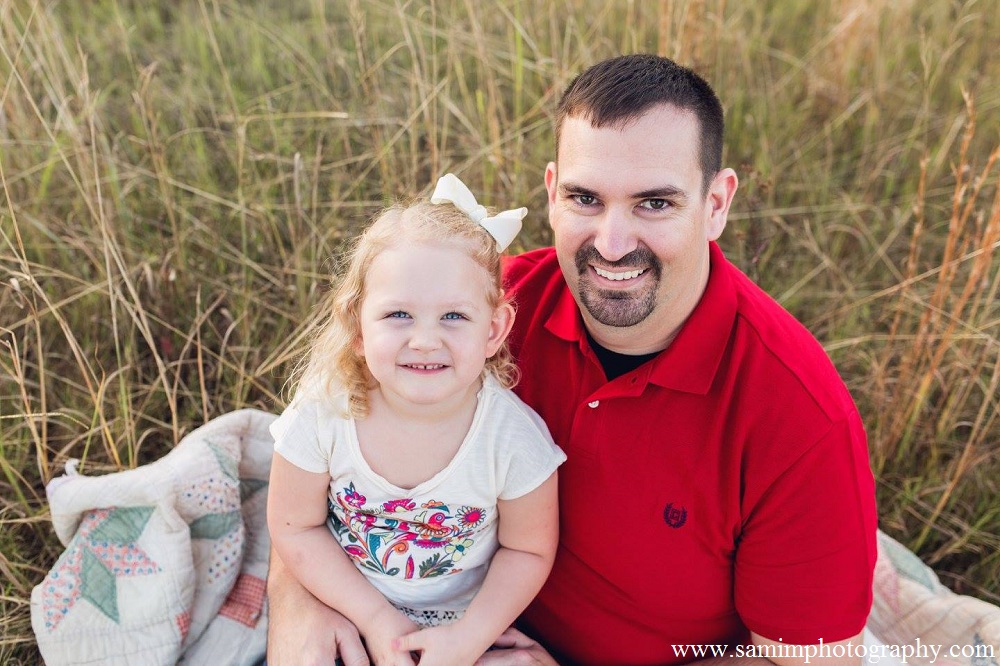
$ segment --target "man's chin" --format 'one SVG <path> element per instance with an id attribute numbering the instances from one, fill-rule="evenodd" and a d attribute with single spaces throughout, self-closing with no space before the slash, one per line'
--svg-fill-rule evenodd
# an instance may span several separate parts
<path id="1" fill-rule="evenodd" d="M 617 296 L 613 298 L 600 298 L 592 299 L 588 297 L 583 299 L 586 310 L 594 320 L 603 325 L 618 328 L 628 328 L 642 323 L 652 312 L 652 307 L 641 301 L 633 298 L 624 298 Z"/>

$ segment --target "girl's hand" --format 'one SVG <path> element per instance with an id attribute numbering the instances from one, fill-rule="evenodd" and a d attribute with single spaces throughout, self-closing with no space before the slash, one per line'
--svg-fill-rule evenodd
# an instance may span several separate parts
<path id="1" fill-rule="evenodd" d="M 398 650 L 394 648 L 396 640 L 419 631 L 420 627 L 395 609 L 379 613 L 368 622 L 363 633 L 369 656 L 374 666 L 416 666 L 416 662 L 408 650 Z"/>
<path id="2" fill-rule="evenodd" d="M 470 633 L 461 621 L 452 624 L 424 629 L 399 637 L 392 646 L 400 653 L 420 652 L 419 666 L 470 666 L 485 652 L 478 638 Z"/>

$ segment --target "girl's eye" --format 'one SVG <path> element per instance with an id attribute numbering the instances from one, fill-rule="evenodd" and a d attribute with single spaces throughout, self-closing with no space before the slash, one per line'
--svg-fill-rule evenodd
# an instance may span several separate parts
<path id="1" fill-rule="evenodd" d="M 463 320 L 467 318 L 460 313 L 454 312 L 449 312 L 443 316 L 443 319 L 448 320 Z"/>
<path id="2" fill-rule="evenodd" d="M 410 318 L 409 314 L 403 311 L 395 311 L 388 314 L 386 318 L 398 318 L 403 319 Z"/>

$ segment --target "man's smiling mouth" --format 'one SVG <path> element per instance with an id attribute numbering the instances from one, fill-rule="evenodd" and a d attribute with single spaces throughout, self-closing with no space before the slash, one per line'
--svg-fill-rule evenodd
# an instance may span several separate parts
<path id="1" fill-rule="evenodd" d="M 596 266 L 593 266 L 595 272 L 603 278 L 615 281 L 620 281 L 634 279 L 645 273 L 646 269 L 641 269 L 630 271 L 618 272 L 614 272 L 603 269 Z"/>

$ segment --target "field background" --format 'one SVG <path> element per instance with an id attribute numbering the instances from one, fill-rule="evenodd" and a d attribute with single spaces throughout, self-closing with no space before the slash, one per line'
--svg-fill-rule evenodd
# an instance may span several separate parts
<path id="1" fill-rule="evenodd" d="M 550 119 L 560 90 L 586 65 L 620 52 L 657 51 L 696 68 L 718 89 L 728 117 L 725 163 L 736 168 L 742 181 L 722 244 L 732 259 L 809 327 L 825 345 L 858 402 L 868 427 L 883 529 L 911 547 L 957 591 L 1000 603 L 1000 194 L 997 159 L 1000 142 L 1000 2 L 854 0 L 742 2 L 720 0 L 432 2 L 351 1 L 239 2 L 231 0 L 44 2 L 0 0 L 0 664 L 36 663 L 26 599 L 61 551 L 48 522 L 43 485 L 75 457 L 90 475 L 129 468 L 155 459 L 205 420 L 243 406 L 279 410 L 284 380 L 307 332 L 304 321 L 328 283 L 332 256 L 377 208 L 397 198 L 422 193 L 446 170 L 459 174 L 486 205 L 530 207 L 518 250 L 549 243 L 541 172 L 554 152 Z"/>

